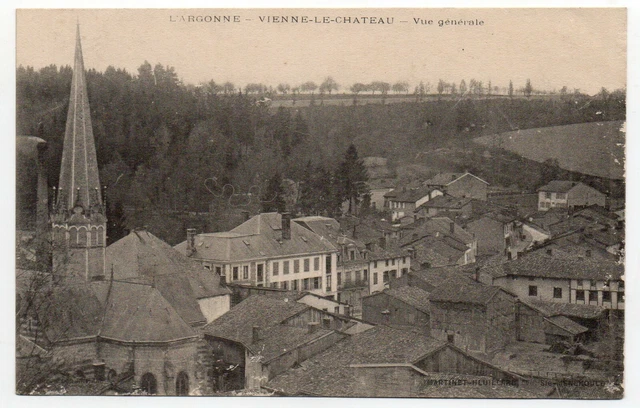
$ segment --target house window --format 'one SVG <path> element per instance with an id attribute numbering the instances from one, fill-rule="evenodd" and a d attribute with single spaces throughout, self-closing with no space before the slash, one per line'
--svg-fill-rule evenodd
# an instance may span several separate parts
<path id="1" fill-rule="evenodd" d="M 283 262 L 283 274 L 289 274 L 289 272 L 290 260 L 289 262 L 288 260 Z"/>
<path id="2" fill-rule="evenodd" d="M 295 273 L 299 273 L 300 265 L 299 265 L 300 263 L 298 259 L 297 259 L 295 260 L 294 261 L 293 272 Z"/>
<path id="3" fill-rule="evenodd" d="M 596 303 L 598 299 L 597 292 L 598 291 L 590 291 L 589 294 L 589 302 L 596 301 Z"/>
<path id="4" fill-rule="evenodd" d="M 378 274 L 379 273 L 375 272 L 373 274 L 373 284 L 376 285 L 378 284 Z"/>
<path id="5" fill-rule="evenodd" d="M 283 281 L 282 283 L 282 287 L 284 290 L 288 290 L 289 288 L 289 282 L 287 281 Z"/>
<path id="6" fill-rule="evenodd" d="M 351 273 L 352 272 L 348 271 L 346 272 L 345 273 L 345 283 L 348 284 L 351 282 Z"/>
<path id="7" fill-rule="evenodd" d="M 594 288 L 596 287 L 596 280 L 591 280 L 590 282 L 590 286 Z"/>
<path id="8" fill-rule="evenodd" d="M 334 309 L 334 313 L 336 314 L 340 314 L 340 308 L 339 306 L 335 306 Z"/>
<path id="9" fill-rule="evenodd" d="M 307 278 L 303 279 L 303 290 L 309 290 L 309 280 L 310 279 Z"/>
<path id="10" fill-rule="evenodd" d="M 554 287 L 553 290 L 553 298 L 562 298 L 562 288 L 556 287 Z"/>
<path id="11" fill-rule="evenodd" d="M 234 266 L 233 269 L 233 280 L 238 280 L 239 278 L 238 273 L 238 269 L 240 269 L 236 266 Z"/>
<path id="12" fill-rule="evenodd" d="M 342 283 L 341 274 L 339 271 L 337 274 L 337 284 L 339 287 Z"/>
<path id="13" fill-rule="evenodd" d="M 318 271 L 320 266 L 320 259 L 319 257 L 315 257 L 314 260 L 314 271 Z"/>
<path id="14" fill-rule="evenodd" d="M 313 289 L 320 289 L 320 279 L 319 277 L 315 277 L 314 279 L 313 277 Z"/>
<path id="15" fill-rule="evenodd" d="M 297 291 L 298 289 L 299 291 L 299 280 L 295 279 L 296 280 L 292 280 L 292 289 Z"/>
<path id="16" fill-rule="evenodd" d="M 624 281 L 619 281 L 618 284 L 618 289 L 620 290 L 624 290 Z"/>
<path id="17" fill-rule="evenodd" d="M 387 260 L 389 259 L 385 260 L 385 266 L 387 266 L 388 268 L 389 264 L 389 260 Z"/>
<path id="18" fill-rule="evenodd" d="M 565 200 L 566 198 L 566 193 L 556 193 L 556 198 L 560 200 Z"/>
<path id="19" fill-rule="evenodd" d="M 331 255 L 327 255 L 325 261 L 325 271 L 326 273 L 330 273 L 332 270 L 332 266 Z"/>
<path id="20" fill-rule="evenodd" d="M 402 268 L 402 273 L 401 277 L 402 276 L 408 273 L 408 269 L 406 268 Z"/>
<path id="21" fill-rule="evenodd" d="M 331 291 L 331 275 L 326 275 L 325 279 L 326 285 L 326 291 L 329 292 Z"/>
<path id="22" fill-rule="evenodd" d="M 395 266 L 395 259 L 392 259 L 392 266 Z"/>
<path id="23" fill-rule="evenodd" d="M 355 260 L 355 252 L 354 250 L 350 250 L 349 252 L 349 256 L 350 260 Z"/>
<path id="24" fill-rule="evenodd" d="M 584 290 L 577 290 L 576 293 L 576 300 L 579 301 L 584 301 L 585 299 L 585 294 Z"/>
<path id="25" fill-rule="evenodd" d="M 374 261 L 374 268 L 377 268 L 377 261 Z"/>
<path id="26" fill-rule="evenodd" d="M 403 257 L 403 264 L 407 264 L 406 263 L 407 258 L 405 257 Z"/>
<path id="27" fill-rule="evenodd" d="M 577 285 L 578 287 L 582 287 L 583 285 L 583 281 L 581 280 L 577 280 Z"/>
<path id="28" fill-rule="evenodd" d="M 364 282 L 368 281 L 368 270 L 364 269 L 366 270 L 363 270 L 363 276 L 362 278 Z"/>
<path id="29" fill-rule="evenodd" d="M 537 296 L 537 286 L 531 285 L 528 288 L 529 297 L 530 296 Z"/>
<path id="30" fill-rule="evenodd" d="M 547 199 L 551 199 L 552 197 L 552 193 L 550 192 L 546 192 L 545 194 L 545 198 Z"/>
<path id="31" fill-rule="evenodd" d="M 257 280 L 258 282 L 262 282 L 264 279 L 264 264 L 258 264 L 257 267 Z"/>
<path id="32" fill-rule="evenodd" d="M 279 262 L 273 262 L 272 267 L 272 272 L 273 276 L 277 276 L 279 273 Z"/>
<path id="33" fill-rule="evenodd" d="M 387 284 L 389 281 L 389 271 L 384 271 L 383 274 L 383 283 Z"/>
<path id="34" fill-rule="evenodd" d="M 271 288 L 273 288 L 277 289 L 278 287 L 278 282 L 273 282 L 270 284 Z"/>
<path id="35" fill-rule="evenodd" d="M 603 291 L 602 294 L 602 301 L 605 302 L 611 302 L 612 297 L 611 296 L 611 292 L 609 291 Z"/>
<path id="36" fill-rule="evenodd" d="M 220 276 L 222 276 L 222 268 L 220 266 L 216 266 L 215 269 L 216 274 Z"/>
<path id="37" fill-rule="evenodd" d="M 355 278 L 356 282 L 359 282 L 361 279 L 361 273 L 360 271 L 356 271 L 355 274 Z"/>
<path id="38" fill-rule="evenodd" d="M 243 279 L 245 280 L 249 279 L 249 267 L 250 266 L 246 265 L 244 266 L 243 267 Z"/>
<path id="39" fill-rule="evenodd" d="M 305 258 L 304 261 L 304 265 L 303 263 L 304 268 L 304 272 L 309 272 L 310 270 L 310 260 L 309 258 Z"/>

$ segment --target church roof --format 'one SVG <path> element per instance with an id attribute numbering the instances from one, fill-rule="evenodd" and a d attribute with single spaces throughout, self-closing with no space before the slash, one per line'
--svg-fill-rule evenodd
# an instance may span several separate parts
<path id="1" fill-rule="evenodd" d="M 64 142 L 57 200 L 57 206 L 60 211 L 70 210 L 77 204 L 81 205 L 86 211 L 102 202 L 95 145 L 92 129 L 91 117 L 87 91 L 79 27 L 77 33 L 74 64 Z"/>

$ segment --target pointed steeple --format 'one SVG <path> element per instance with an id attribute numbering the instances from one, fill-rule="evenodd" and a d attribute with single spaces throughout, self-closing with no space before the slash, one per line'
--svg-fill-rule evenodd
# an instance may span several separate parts
<path id="1" fill-rule="evenodd" d="M 104 215 L 104 211 L 101 194 L 95 145 L 94 141 L 87 90 L 82 51 L 79 25 L 78 23 L 74 64 L 64 142 L 56 208 L 61 213 L 70 214 L 70 210 L 78 206 L 82 208 L 85 215 L 98 212 Z"/>

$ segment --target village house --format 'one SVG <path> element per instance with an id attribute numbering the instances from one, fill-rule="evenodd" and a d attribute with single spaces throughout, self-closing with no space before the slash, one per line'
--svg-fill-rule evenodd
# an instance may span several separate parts
<path id="1" fill-rule="evenodd" d="M 391 220 L 392 222 L 400 219 L 404 217 L 414 217 L 415 210 L 423 204 L 434 198 L 443 194 L 443 192 L 437 188 L 431 187 L 409 188 L 403 187 L 405 188 L 395 189 L 385 194 L 386 205 L 385 206 L 391 213 Z"/>
<path id="2" fill-rule="evenodd" d="M 367 296 L 362 299 L 362 317 L 365 321 L 377 324 L 382 324 L 395 327 L 415 327 L 421 329 L 428 335 L 430 326 L 429 315 L 429 293 L 417 287 L 406 286 L 386 290 Z"/>
<path id="3" fill-rule="evenodd" d="M 312 231 L 292 221 L 288 213 L 263 213 L 255 216 L 228 232 L 208 233 L 196 234 L 194 230 L 188 230 L 187 240 L 176 246 L 180 252 L 201 263 L 204 268 L 223 277 L 226 282 L 254 286 L 265 286 L 296 291 L 309 291 L 334 297 L 337 293 L 336 267 L 338 251 L 330 241 L 316 234 Z"/>
<path id="4" fill-rule="evenodd" d="M 497 381 L 514 388 L 520 384 L 520 377 L 470 355 L 452 344 L 426 336 L 420 330 L 403 330 L 383 325 L 379 325 L 366 331 L 348 337 L 316 355 L 301 363 L 299 367 L 290 369 L 270 380 L 265 387 L 282 395 L 295 396 L 356 397 L 416 397 L 423 396 L 433 388 L 440 387 L 437 382 L 428 382 L 429 379 L 448 379 L 465 377 L 470 380 Z"/>
<path id="5" fill-rule="evenodd" d="M 463 173 L 441 173 L 423 182 L 424 187 L 436 188 L 449 195 L 460 198 L 472 198 L 484 201 L 487 201 L 487 194 L 489 183 L 482 179 L 470 173 L 467 172 Z"/>
<path id="6" fill-rule="evenodd" d="M 272 378 L 291 367 L 324 350 L 348 335 L 330 328 L 337 325 L 329 321 L 330 315 L 287 297 L 279 299 L 265 296 L 250 296 L 214 322 L 203 328 L 208 354 L 205 364 L 208 368 L 207 387 L 215 392 L 222 391 L 259 388 Z M 340 318 L 341 331 L 351 328 L 355 324 L 349 324 L 350 320 Z"/>
<path id="7" fill-rule="evenodd" d="M 473 264 L 469 264 L 464 266 L 451 266 L 437 267 L 418 269 L 412 269 L 406 275 L 390 281 L 390 288 L 394 289 L 406 286 L 415 287 L 430 293 L 434 291 L 439 287 L 450 282 L 454 282 L 464 286 L 471 280 L 476 278 L 476 272 L 479 268 Z"/>
<path id="8" fill-rule="evenodd" d="M 474 351 L 487 354 L 502 349 L 508 344 L 516 341 L 516 297 L 497 286 L 489 286 L 476 282 L 470 282 L 464 285 L 453 282 L 439 286 L 430 296 L 431 326 L 431 335 L 435 338 L 448 341 L 465 350 Z"/>
<path id="9" fill-rule="evenodd" d="M 370 198 L 371 207 L 376 210 L 380 210 L 380 211 L 385 209 L 385 195 L 393 190 L 394 188 L 393 182 L 391 180 L 381 179 L 371 179 L 367 184 L 369 188 Z"/>
<path id="10" fill-rule="evenodd" d="M 416 217 L 421 218 L 435 217 L 439 214 L 447 212 L 447 215 L 466 217 L 469 217 L 472 213 L 472 198 L 459 198 L 446 194 L 434 198 L 419 206 L 415 211 Z"/>
<path id="11" fill-rule="evenodd" d="M 614 261 L 609 261 L 586 256 L 578 256 L 550 248 L 542 248 L 537 250 L 527 253 L 512 261 L 496 265 L 489 266 L 481 270 L 481 279 L 487 283 L 500 286 L 515 294 L 520 298 L 553 302 L 603 306 L 608 309 L 624 310 L 624 265 Z"/>
<path id="12" fill-rule="evenodd" d="M 522 225 L 518 222 L 514 216 L 500 212 L 491 212 L 467 220 L 464 228 L 475 236 L 478 242 L 478 255 L 482 256 L 489 255 L 501 254 L 510 258 L 517 258 L 517 245 L 521 240 L 523 234 Z"/>
<path id="13" fill-rule="evenodd" d="M 583 183 L 570 181 L 558 180 L 554 180 L 538 189 L 538 211 L 545 211 L 551 208 L 559 207 L 564 208 L 585 207 L 595 205 L 605 207 L 606 199 L 606 195 L 595 189 Z"/>
<path id="14" fill-rule="evenodd" d="M 403 236 L 400 241 L 401 248 L 411 252 L 411 257 L 415 267 L 423 268 L 456 265 L 464 265 L 475 262 L 477 251 L 477 239 L 470 233 L 466 231 L 449 218 L 445 217 L 437 217 L 429 219 L 420 219 L 414 223 L 403 228 Z"/>

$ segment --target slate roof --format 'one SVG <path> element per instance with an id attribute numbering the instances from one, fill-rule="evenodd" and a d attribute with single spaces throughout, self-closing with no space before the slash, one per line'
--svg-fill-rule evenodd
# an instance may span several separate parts
<path id="1" fill-rule="evenodd" d="M 255 216 L 232 230 L 227 232 L 198 234 L 195 238 L 195 252 L 191 257 L 223 262 L 244 261 L 258 259 L 273 258 L 309 254 L 337 252 L 331 242 L 295 222 L 291 222 L 291 239 L 282 239 L 282 218 L 280 213 L 263 213 Z M 186 254 L 187 244 L 186 240 L 175 247 L 182 253 Z"/>
<path id="2" fill-rule="evenodd" d="M 333 218 L 318 216 L 310 216 L 306 217 L 302 217 L 291 220 L 329 241 L 334 245 L 336 249 L 343 245 L 352 245 L 362 249 L 366 248 L 362 242 L 349 238 L 342 233 L 340 223 Z"/>
<path id="3" fill-rule="evenodd" d="M 385 289 L 382 293 L 399 300 L 417 309 L 426 313 L 430 313 L 429 293 L 419 288 L 410 286 L 401 287 L 390 289 Z M 371 295 L 376 297 L 377 294 Z"/>
<path id="4" fill-rule="evenodd" d="M 450 184 L 456 181 L 464 176 L 468 175 L 477 179 L 488 185 L 489 183 L 474 175 L 470 173 L 466 172 L 467 173 L 440 173 L 430 179 L 426 180 L 423 184 L 433 186 L 445 186 Z"/>
<path id="5" fill-rule="evenodd" d="M 438 238 L 431 236 L 425 236 L 415 241 L 411 242 L 407 245 L 415 249 L 414 259 L 419 265 L 427 263 L 431 266 L 440 266 L 455 265 L 464 255 L 467 249 L 466 247 L 462 248 L 457 244 L 452 245 L 452 242 L 445 242 L 442 238 Z"/>
<path id="6" fill-rule="evenodd" d="M 301 363 L 301 368 L 291 369 L 273 378 L 266 386 L 280 390 L 290 395 L 356 396 L 360 395 L 358 389 L 362 386 L 356 382 L 351 364 L 390 363 L 412 363 L 433 352 L 445 346 L 446 342 L 427 337 L 418 331 L 406 331 L 384 326 L 377 326 L 366 331 L 356 334 L 337 343 L 323 352 L 316 355 Z"/>
<path id="7" fill-rule="evenodd" d="M 438 196 L 422 204 L 419 208 L 434 208 L 457 209 L 461 209 L 470 204 L 472 200 L 471 198 L 461 198 L 448 195 L 444 195 Z"/>
<path id="8" fill-rule="evenodd" d="M 526 304 L 530 305 L 539 310 L 546 316 L 563 316 L 584 319 L 591 319 L 600 317 L 606 310 L 604 307 L 593 305 L 566 303 L 545 301 L 534 299 L 521 299 L 520 301 Z"/>
<path id="9" fill-rule="evenodd" d="M 607 280 L 618 280 L 624 275 L 624 266 L 613 261 L 576 256 L 553 250 L 551 255 L 546 254 L 545 248 L 524 254 L 515 260 L 496 265 L 489 266 L 482 271 L 494 277 L 515 276 L 540 277 L 562 279 L 584 279 Z"/>
<path id="10" fill-rule="evenodd" d="M 216 273 L 204 270 L 201 265 L 183 255 L 166 243 L 147 231 L 139 230 L 134 230 L 127 236 L 107 247 L 107 271 L 113 271 L 114 279 L 150 284 L 154 285 L 185 320 L 191 324 L 205 323 L 206 319 L 202 313 L 198 303 L 198 299 L 231 294 L 230 290 L 220 285 L 220 278 Z"/>
<path id="11" fill-rule="evenodd" d="M 502 289 L 496 286 L 489 286 L 471 281 L 465 285 L 455 282 L 448 282 L 438 287 L 436 291 L 433 291 L 430 298 L 431 302 L 440 302 L 461 303 L 478 304 L 485 305 Z"/>
<path id="12" fill-rule="evenodd" d="M 302 345 L 324 336 L 332 332 L 332 330 L 317 328 L 314 333 L 309 333 L 308 328 L 295 327 L 284 325 L 277 325 L 262 331 L 260 341 L 256 343 L 251 344 L 251 349 L 253 350 L 264 358 L 263 362 L 268 363 L 269 361 Z"/>
<path id="13" fill-rule="evenodd" d="M 547 318 L 551 323 L 573 335 L 577 335 L 588 331 L 587 328 L 579 324 L 564 316 L 552 316 Z"/>
<path id="14" fill-rule="evenodd" d="M 287 298 L 283 299 L 257 295 L 248 297 L 223 315 L 203 328 L 204 333 L 212 336 L 226 339 L 243 344 L 250 347 L 253 339 L 253 327 L 257 326 L 261 328 L 263 332 L 269 328 L 278 325 L 288 318 L 301 312 L 306 309 L 311 308 L 308 305 L 296 302 L 294 298 Z"/>
<path id="15" fill-rule="evenodd" d="M 157 289 L 149 285 L 128 282 L 108 281 L 84 282 L 70 284 L 56 288 L 50 296 L 50 306 L 47 310 L 44 326 L 48 340 L 53 342 L 98 336 L 124 342 L 166 342 L 197 337 L 197 333 L 176 311 Z"/>

